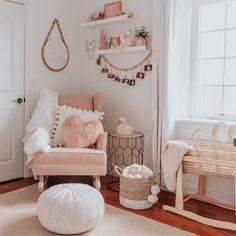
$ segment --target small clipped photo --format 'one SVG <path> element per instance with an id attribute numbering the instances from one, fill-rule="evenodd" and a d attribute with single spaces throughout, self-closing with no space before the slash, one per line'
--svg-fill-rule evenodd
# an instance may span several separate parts
<path id="1" fill-rule="evenodd" d="M 116 77 L 115 76 L 113 73 L 108 73 L 107 79 L 108 78 L 112 79 Z"/>
<path id="2" fill-rule="evenodd" d="M 126 79 L 126 78 L 122 80 L 122 83 L 126 83 L 129 84 L 129 79 Z"/>
<path id="3" fill-rule="evenodd" d="M 108 73 L 108 69 L 106 68 L 102 68 L 101 73 Z"/>
<path id="4" fill-rule="evenodd" d="M 141 72 L 137 72 L 136 77 L 136 78 L 140 79 L 144 79 L 145 75 L 145 73 Z"/>
<path id="5" fill-rule="evenodd" d="M 144 66 L 144 71 L 148 72 L 146 71 L 152 71 L 152 64 L 149 64 Z"/>
<path id="6" fill-rule="evenodd" d="M 114 81 L 119 82 L 121 82 L 121 80 L 117 75 L 114 80 Z"/>
<path id="7" fill-rule="evenodd" d="M 132 80 L 129 81 L 129 86 L 135 86 L 136 82 L 133 78 Z"/>

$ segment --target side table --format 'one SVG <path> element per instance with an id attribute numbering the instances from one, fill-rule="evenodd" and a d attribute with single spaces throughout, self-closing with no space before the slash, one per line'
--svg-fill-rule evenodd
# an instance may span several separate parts
<path id="1" fill-rule="evenodd" d="M 141 164 L 143 164 L 144 141 L 144 134 L 138 132 L 134 132 L 130 135 L 128 136 L 124 136 L 120 135 L 115 132 L 110 132 L 108 135 L 108 171 L 107 171 L 109 179 L 108 180 L 108 187 L 113 190 L 118 191 L 119 191 L 119 179 L 116 175 L 113 169 L 114 169 L 115 164 L 116 165 L 122 168 L 122 169 L 134 163 Z"/>

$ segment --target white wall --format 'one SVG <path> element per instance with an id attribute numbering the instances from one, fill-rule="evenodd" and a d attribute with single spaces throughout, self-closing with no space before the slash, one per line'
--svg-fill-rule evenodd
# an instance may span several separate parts
<path id="1" fill-rule="evenodd" d="M 130 124 L 137 130 L 145 134 L 145 141 L 144 162 L 149 165 L 151 164 L 151 150 L 152 128 L 151 90 L 151 73 L 147 74 L 144 80 L 137 80 L 137 85 L 134 87 L 130 87 L 126 85 L 109 80 L 104 75 L 100 73 L 101 68 L 96 65 L 96 55 L 91 62 L 88 58 L 84 45 L 86 40 L 98 40 L 100 34 L 100 30 L 103 28 L 108 36 L 115 35 L 121 33 L 126 33 L 130 29 L 134 28 L 134 25 L 140 26 L 142 25 L 146 26 L 148 30 L 152 31 L 153 1 L 141 0 L 126 0 L 122 2 L 124 11 L 133 11 L 135 20 L 132 23 L 128 22 L 116 23 L 104 26 L 91 28 L 80 28 L 79 39 L 78 43 L 79 47 L 79 55 L 80 59 L 79 68 L 79 93 L 90 93 L 99 90 L 103 93 L 103 108 L 105 115 L 104 125 L 106 131 L 111 131 L 116 129 L 116 124 L 119 117 L 121 116 L 125 117 Z M 132 54 L 110 55 L 109 58 L 114 64 L 123 67 L 131 66 L 139 62 L 147 54 L 145 53 Z M 78 17 L 80 23 L 85 22 L 90 12 L 98 9 L 103 10 L 104 4 L 108 2 L 103 0 L 101 1 L 91 0 L 89 5 L 87 0 L 81 0 L 79 9 L 80 9 Z"/>
<path id="2" fill-rule="evenodd" d="M 76 92 L 79 74 L 78 64 L 80 55 L 79 52 L 79 24 L 78 19 L 79 5 L 77 0 L 72 0 L 68 1 L 62 0 L 26 0 L 26 18 L 27 16 L 26 29 L 26 46 L 27 56 L 26 60 L 27 70 L 27 83 L 29 83 L 31 104 L 30 108 L 32 112 L 41 90 L 46 88 L 62 93 L 69 93 Z M 58 18 L 67 44 L 70 51 L 70 61 L 66 69 L 61 72 L 53 72 L 47 69 L 43 63 L 41 57 L 41 47 L 49 30 L 54 18 Z"/>
<path id="3" fill-rule="evenodd" d="M 218 121 L 205 120 L 187 119 L 177 121 L 177 139 L 192 139 L 192 134 L 195 130 L 200 128 L 201 130 L 196 137 L 197 139 L 210 140 L 211 136 L 211 132 L 214 124 L 220 122 Z M 228 180 L 211 177 L 207 177 L 207 192 L 206 190 L 207 195 L 216 199 L 223 201 L 227 203 L 234 204 L 234 197 L 235 189 L 233 180 Z M 197 190 L 197 177 L 194 175 L 184 175 L 184 183 L 185 191 L 192 192 Z M 224 142 L 228 139 L 227 132 L 224 126 L 221 126 L 217 135 L 217 141 Z M 235 123 L 227 123 L 233 127 L 233 133 L 236 137 L 236 127 Z"/>
<path id="4" fill-rule="evenodd" d="M 100 72 L 100 67 L 96 66 L 96 57 L 91 61 L 89 60 L 85 50 L 84 44 L 86 40 L 98 40 L 101 27 L 85 29 L 80 28 L 80 24 L 86 20 L 89 13 L 93 10 L 102 9 L 106 1 L 90 0 L 88 5 L 88 0 L 25 0 L 29 4 L 27 8 L 27 29 L 26 48 L 29 64 L 27 74 L 27 81 L 30 85 L 31 101 L 31 110 L 33 110 L 41 90 L 45 88 L 51 89 L 63 93 L 71 93 L 75 92 L 86 93 L 91 93 L 98 90 L 102 91 L 103 97 L 103 105 L 106 116 L 104 123 L 106 131 L 111 131 L 115 129 L 117 120 L 119 116 L 123 116 L 139 131 L 145 133 L 145 163 L 151 165 L 152 114 L 151 104 L 152 93 L 151 82 L 152 78 L 150 73 L 145 80 L 139 81 L 135 87 L 130 87 L 110 81 L 103 76 Z M 65 38 L 70 50 L 70 62 L 68 66 L 64 71 L 57 73 L 50 71 L 44 66 L 40 56 L 40 51 L 44 40 L 51 24 L 54 18 L 58 18 L 60 22 Z M 139 26 L 144 25 L 152 32 L 153 4 L 153 0 L 123 0 L 124 10 L 133 11 L 135 19 L 133 23 L 117 23 L 104 27 L 108 35 L 126 32 L 135 25 Z M 207 190 L 208 194 L 224 201 L 233 203 L 234 199 L 234 188 L 233 181 L 217 180 L 214 178 L 207 178 Z M 182 139 L 191 138 L 192 131 L 197 128 L 202 128 L 209 133 L 212 126 L 212 122 L 200 122 L 183 120 L 178 123 L 178 139 Z M 142 53 L 128 55 L 112 56 L 109 57 L 111 61 L 120 66 L 128 66 L 140 61 L 145 54 Z M 185 176 L 185 189 L 192 191 L 196 189 L 197 180 L 191 176 Z"/>

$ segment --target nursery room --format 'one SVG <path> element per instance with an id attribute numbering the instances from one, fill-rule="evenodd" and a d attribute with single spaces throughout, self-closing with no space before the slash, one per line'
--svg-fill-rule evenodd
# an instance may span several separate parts
<path id="1" fill-rule="evenodd" d="M 0 0 L 0 197 L 0 236 L 49 236 L 53 235 L 120 236 L 132 235 L 139 236 L 186 236 L 190 235 L 211 236 L 236 236 L 236 43 L 236 0 L 45 0 Z"/>

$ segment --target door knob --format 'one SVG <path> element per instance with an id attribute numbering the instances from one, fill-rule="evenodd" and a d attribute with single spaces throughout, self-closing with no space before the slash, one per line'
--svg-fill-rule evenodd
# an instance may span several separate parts
<path id="1" fill-rule="evenodd" d="M 14 102 L 18 102 L 16 103 L 20 104 L 24 101 L 23 100 L 22 98 L 18 98 L 14 100 L 12 101 Z"/>

